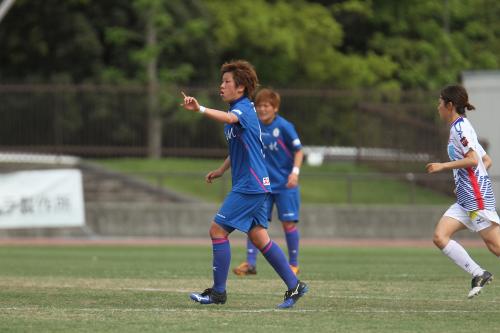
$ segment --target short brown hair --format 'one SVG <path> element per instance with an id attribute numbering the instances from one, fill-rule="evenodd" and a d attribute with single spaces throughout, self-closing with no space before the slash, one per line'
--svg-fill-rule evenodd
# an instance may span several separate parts
<path id="1" fill-rule="evenodd" d="M 446 103 L 452 103 L 455 107 L 457 113 L 461 115 L 465 115 L 465 110 L 473 110 L 476 108 L 468 102 L 468 96 L 467 92 L 465 88 L 459 85 L 449 85 L 442 89 L 440 95 L 441 99 Z"/>
<path id="2" fill-rule="evenodd" d="M 258 105 L 261 103 L 267 102 L 271 104 L 274 108 L 279 109 L 280 105 L 280 95 L 276 91 L 269 89 L 266 88 L 259 90 L 255 98 L 255 104 Z"/>
<path id="3" fill-rule="evenodd" d="M 248 61 L 242 60 L 235 60 L 223 64 L 221 67 L 221 75 L 229 72 L 233 73 L 233 78 L 235 82 L 236 86 L 244 86 L 245 90 L 244 94 L 251 99 L 254 97 L 254 94 L 258 86 L 258 78 L 255 70 L 253 66 Z"/>

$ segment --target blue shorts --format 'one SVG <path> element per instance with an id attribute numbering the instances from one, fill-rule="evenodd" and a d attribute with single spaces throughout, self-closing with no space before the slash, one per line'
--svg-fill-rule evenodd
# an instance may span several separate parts
<path id="1" fill-rule="evenodd" d="M 272 219 L 272 214 L 273 206 L 276 205 L 278 213 L 279 220 L 283 222 L 288 221 L 298 222 L 300 215 L 300 194 L 298 189 L 294 189 L 290 190 L 286 190 L 278 193 L 273 193 L 269 196 L 268 203 L 268 220 L 271 221 Z"/>
<path id="2" fill-rule="evenodd" d="M 267 229 L 268 228 L 267 213 L 267 200 L 269 196 L 269 193 L 253 194 L 248 194 L 230 191 L 226 197 L 221 207 L 215 216 L 214 221 L 224 229 L 230 233 L 236 229 L 246 233 L 248 233 L 254 226 L 259 225 Z"/>

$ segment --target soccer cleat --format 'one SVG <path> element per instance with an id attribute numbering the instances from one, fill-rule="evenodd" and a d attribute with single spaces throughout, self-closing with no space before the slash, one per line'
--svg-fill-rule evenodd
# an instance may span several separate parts
<path id="1" fill-rule="evenodd" d="M 283 309 L 288 308 L 292 308 L 299 298 L 303 296 L 309 290 L 308 286 L 304 282 L 298 281 L 296 286 L 292 289 L 286 291 L 284 296 L 284 300 L 283 303 L 279 304 L 278 307 Z"/>
<path id="2" fill-rule="evenodd" d="M 253 275 L 257 274 L 256 267 L 251 265 L 247 262 L 243 262 L 237 267 L 233 269 L 234 274 L 238 275 L 239 276 Z"/>
<path id="3" fill-rule="evenodd" d="M 227 296 L 226 291 L 219 293 L 212 289 L 213 288 L 207 288 L 209 289 L 205 289 L 202 293 L 192 293 L 190 294 L 190 298 L 194 301 L 204 305 L 209 304 L 225 304 L 227 299 Z"/>
<path id="4" fill-rule="evenodd" d="M 298 266 L 290 265 L 290 267 L 294 274 L 297 275 L 300 273 L 300 270 Z"/>
<path id="5" fill-rule="evenodd" d="M 490 272 L 486 271 L 484 271 L 484 272 L 481 276 L 477 276 L 472 279 L 471 284 L 471 290 L 469 291 L 468 298 L 470 299 L 479 294 L 484 286 L 489 283 L 493 280 L 493 276 Z"/>

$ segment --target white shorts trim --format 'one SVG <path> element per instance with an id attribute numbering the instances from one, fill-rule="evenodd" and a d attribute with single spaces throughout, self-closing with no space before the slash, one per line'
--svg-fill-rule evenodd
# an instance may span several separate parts
<path id="1" fill-rule="evenodd" d="M 449 209 L 442 215 L 453 218 L 457 220 L 463 224 L 470 230 L 474 232 L 478 232 L 492 225 L 492 223 L 500 224 L 500 220 L 499 216 L 496 211 L 485 210 L 467 211 L 463 207 L 456 203 L 449 207 Z"/>

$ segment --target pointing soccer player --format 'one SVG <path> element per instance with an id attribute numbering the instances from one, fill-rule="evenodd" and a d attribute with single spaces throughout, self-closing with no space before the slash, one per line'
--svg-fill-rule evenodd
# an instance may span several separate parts
<path id="1" fill-rule="evenodd" d="M 308 290 L 308 286 L 297 278 L 288 264 L 285 255 L 279 246 L 271 240 L 267 232 L 268 225 L 267 216 L 267 202 L 271 189 L 268 172 L 265 166 L 260 127 L 256 112 L 251 100 L 258 84 L 258 78 L 252 65 L 246 61 L 239 60 L 223 64 L 221 68 L 222 80 L 220 87 L 220 97 L 229 104 L 228 113 L 200 106 L 196 98 L 184 95 L 183 107 L 188 110 L 199 112 L 206 117 L 225 124 L 224 131 L 229 148 L 229 155 L 219 168 L 208 173 L 205 180 L 209 183 L 222 176 L 230 167 L 232 176 L 232 188 L 211 223 L 209 232 L 212 240 L 213 256 L 213 285 L 200 293 L 192 293 L 189 298 L 201 304 L 224 304 L 227 298 L 226 285 L 231 258 L 229 234 L 236 229 L 246 233 L 252 242 L 261 252 L 287 286 L 283 302 L 277 306 L 281 308 L 291 308 Z"/>

